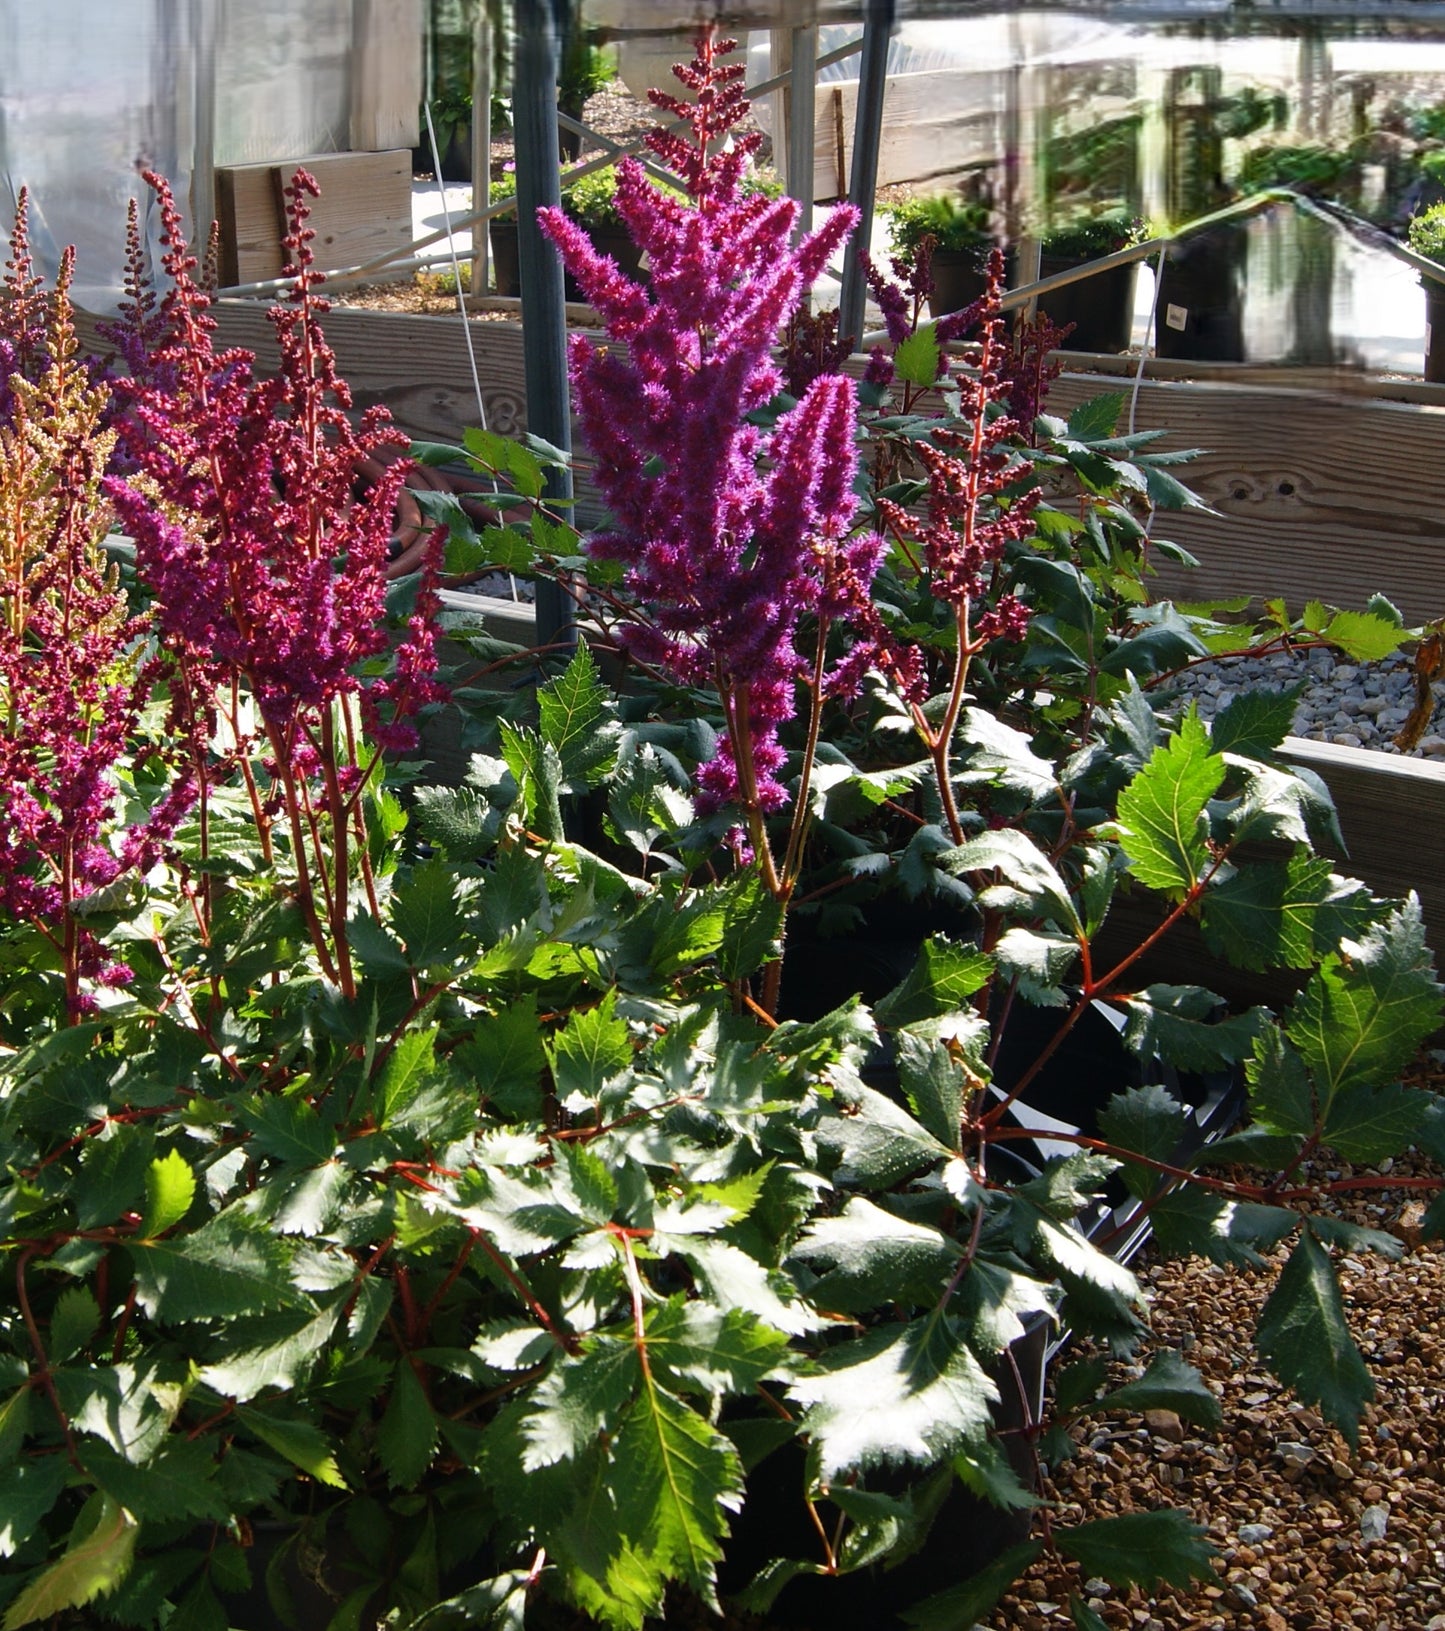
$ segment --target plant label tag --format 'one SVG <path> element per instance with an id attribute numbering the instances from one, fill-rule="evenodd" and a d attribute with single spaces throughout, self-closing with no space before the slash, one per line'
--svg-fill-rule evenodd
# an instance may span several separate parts
<path id="1" fill-rule="evenodd" d="M 1188 316 L 1188 309 L 1171 303 L 1166 306 L 1166 326 L 1175 331 L 1183 332 L 1186 328 Z"/>

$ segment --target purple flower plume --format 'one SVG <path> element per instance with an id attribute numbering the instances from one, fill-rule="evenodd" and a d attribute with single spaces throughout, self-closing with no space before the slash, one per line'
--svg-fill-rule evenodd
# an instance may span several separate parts
<path id="1" fill-rule="evenodd" d="M 739 87 L 742 67 L 717 62 L 733 45 L 707 37 L 699 41 L 693 64 L 673 70 L 697 98 L 694 104 L 653 92 L 653 102 L 687 119 L 687 132 L 654 132 L 648 142 L 687 187 L 687 197 L 661 192 L 633 160 L 618 165 L 617 205 L 631 235 L 650 261 L 647 285 L 632 282 L 556 209 L 540 211 L 541 223 L 624 354 L 577 336 L 570 346 L 575 403 L 612 521 L 589 541 L 591 553 L 622 562 L 640 614 L 622 635 L 634 653 L 688 683 L 714 683 L 723 698 L 729 724 L 716 756 L 698 775 L 702 810 L 737 802 L 764 812 L 784 805 L 778 728 L 793 715 L 795 685 L 806 669 L 796 641 L 800 620 L 822 612 L 832 562 L 853 520 L 856 405 L 852 381 L 834 373 L 812 379 L 799 403 L 767 430 L 748 420 L 777 394 L 782 381 L 770 353 L 781 329 L 857 221 L 851 205 L 835 208 L 817 230 L 793 245 L 797 203 L 741 191 L 753 137 L 718 152 L 709 149 L 746 109 Z"/>

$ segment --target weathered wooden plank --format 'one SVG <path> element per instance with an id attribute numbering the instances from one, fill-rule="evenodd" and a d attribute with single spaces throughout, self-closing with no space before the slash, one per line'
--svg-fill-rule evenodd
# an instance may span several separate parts
<path id="1" fill-rule="evenodd" d="M 1376 590 L 1389 596 L 1412 623 L 1445 614 L 1445 404 L 1386 401 L 1357 386 L 1350 396 L 1205 380 L 1146 380 L 1140 390 L 1136 425 L 1167 431 L 1166 447 L 1200 447 L 1202 457 L 1179 472 L 1217 513 L 1161 515 L 1158 531 L 1188 547 L 1202 562 L 1195 572 L 1161 565 L 1160 589 L 1191 598 L 1237 594 L 1282 595 L 1297 609 L 1310 597 L 1358 607 Z M 360 402 L 384 402 L 403 426 L 422 436 L 454 441 L 478 415 L 458 319 L 337 308 L 328 318 L 327 332 Z M 521 326 L 503 320 L 472 324 L 489 423 L 505 432 L 525 425 Z M 224 339 L 275 355 L 262 311 L 246 302 L 225 302 L 218 311 Z M 1129 390 L 1128 381 L 1066 373 L 1055 385 L 1050 405 L 1062 412 L 1102 390 Z"/>
<path id="2" fill-rule="evenodd" d="M 382 152 L 320 154 L 276 164 L 263 163 L 216 168 L 216 206 L 221 235 L 220 275 L 223 287 L 280 277 L 284 271 L 282 187 L 299 167 L 308 170 L 319 182 L 322 196 L 312 202 L 313 251 L 321 268 L 354 266 L 381 255 L 406 248 L 412 241 L 410 149 L 395 148 Z"/>
<path id="3" fill-rule="evenodd" d="M 1161 591 L 1194 598 L 1240 594 L 1281 595 L 1297 610 L 1310 598 L 1358 608 L 1377 590 L 1389 596 L 1412 623 L 1445 614 L 1445 407 L 1243 385 L 1145 380 L 1139 394 L 1135 428 L 1167 430 L 1166 448 L 1201 448 L 1200 458 L 1177 472 L 1217 513 L 1162 514 L 1156 521 L 1158 533 L 1187 547 L 1201 561 L 1197 571 L 1160 564 Z M 1066 375 L 1055 384 L 1049 406 L 1063 413 L 1101 390 L 1098 377 Z"/>
<path id="4" fill-rule="evenodd" d="M 424 24 L 421 0 L 354 0 L 350 102 L 350 148 L 361 152 L 415 147 L 419 140 L 418 111 L 422 97 Z"/>

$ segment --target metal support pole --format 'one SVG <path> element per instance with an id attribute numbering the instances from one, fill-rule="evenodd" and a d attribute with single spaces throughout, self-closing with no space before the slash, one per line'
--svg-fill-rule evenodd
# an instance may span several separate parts
<path id="1" fill-rule="evenodd" d="M 815 24 L 793 29 L 790 74 L 787 180 L 789 193 L 800 203 L 798 231 L 805 234 L 812 229 L 815 188 L 814 162 L 815 150 L 815 104 L 818 32 Z"/>
<path id="2" fill-rule="evenodd" d="M 871 240 L 890 34 L 897 0 L 865 0 L 863 44 L 851 166 L 849 198 L 859 212 L 859 223 L 846 248 L 839 306 L 839 336 L 850 336 L 855 346 L 861 339 L 864 325 L 865 281 L 859 256 Z"/>
<path id="3" fill-rule="evenodd" d="M 565 451 L 571 447 L 563 267 L 557 252 L 541 233 L 535 216 L 539 206 L 560 206 L 560 173 L 556 94 L 560 30 L 552 0 L 516 0 L 517 33 L 513 109 L 525 388 L 528 429 Z M 558 584 L 544 579 L 537 582 L 536 616 L 537 642 L 542 645 L 570 638 L 574 625 L 572 603 Z M 571 499 L 570 470 L 548 470 L 547 498 Z"/>

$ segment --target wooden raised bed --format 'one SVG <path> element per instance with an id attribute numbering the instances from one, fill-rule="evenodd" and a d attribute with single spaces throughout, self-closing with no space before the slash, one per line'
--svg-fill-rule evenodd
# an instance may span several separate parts
<path id="1" fill-rule="evenodd" d="M 1206 449 L 1183 473 L 1217 513 L 1166 514 L 1160 530 L 1200 557 L 1198 572 L 1160 571 L 1159 586 L 1192 599 L 1245 593 L 1282 595 L 1296 608 L 1311 598 L 1358 607 L 1376 590 L 1388 595 L 1412 623 L 1445 614 L 1445 387 L 1290 373 L 1277 385 L 1254 383 L 1237 369 L 1149 362 L 1155 373 L 1192 376 L 1144 379 L 1135 423 L 1169 430 L 1168 446 Z M 1332 789 L 1350 851 L 1340 865 L 1382 894 L 1419 891 L 1433 946 L 1445 948 L 1445 765 L 1291 738 L 1288 757 L 1317 771 Z M 418 316 L 339 307 L 327 316 L 326 331 L 359 408 L 384 403 L 402 426 L 420 438 L 455 441 L 479 418 L 467 351 L 454 316 Z M 488 425 L 506 435 L 525 429 L 525 396 L 520 323 L 487 320 L 472 325 Z M 264 365 L 277 355 L 264 304 L 234 301 L 220 303 L 218 343 L 251 347 Z M 1050 404 L 1060 414 L 1104 389 L 1131 390 L 1132 380 L 1072 372 L 1058 380 Z M 507 602 L 478 602 L 479 613 L 507 621 L 504 638 L 518 638 L 517 610 Z M 1117 374 L 1129 359 L 1088 359 Z M 586 497 L 586 464 L 579 460 L 579 491 Z"/>

